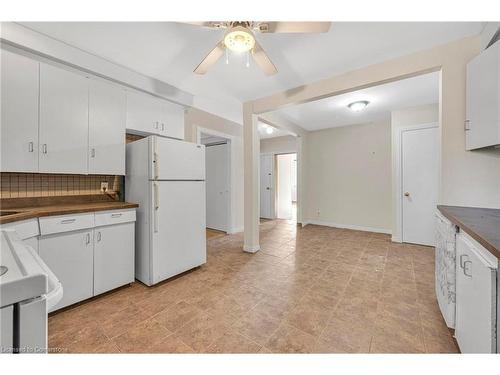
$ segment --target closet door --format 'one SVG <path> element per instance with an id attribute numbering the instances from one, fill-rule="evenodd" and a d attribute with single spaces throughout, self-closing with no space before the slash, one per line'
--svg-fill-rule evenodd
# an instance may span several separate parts
<path id="1" fill-rule="evenodd" d="M 88 138 L 88 79 L 78 74 L 45 64 L 40 64 L 40 153 L 39 166 L 40 172 L 51 173 L 65 173 L 84 174 L 88 172 L 87 160 Z"/>
<path id="2" fill-rule="evenodd" d="M 39 86 L 39 62 L 5 50 L 1 50 L 1 132 L 1 161 L 0 172 L 38 172 L 38 108 Z"/>

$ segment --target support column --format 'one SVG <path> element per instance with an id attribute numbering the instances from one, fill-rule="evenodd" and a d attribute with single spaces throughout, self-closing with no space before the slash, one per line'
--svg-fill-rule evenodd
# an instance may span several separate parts
<path id="1" fill-rule="evenodd" d="M 260 201 L 260 142 L 258 131 L 258 118 L 253 113 L 252 103 L 243 103 L 243 123 L 244 127 L 243 131 L 244 151 L 244 244 L 243 251 L 254 253 L 260 250 L 259 239 Z"/>

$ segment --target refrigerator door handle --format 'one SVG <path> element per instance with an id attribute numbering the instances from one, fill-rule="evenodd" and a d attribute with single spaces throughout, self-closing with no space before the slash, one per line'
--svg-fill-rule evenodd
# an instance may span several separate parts
<path id="1" fill-rule="evenodd" d="M 154 214 L 153 212 L 154 218 L 154 232 L 157 233 L 158 231 L 158 220 L 159 200 L 159 193 L 158 184 L 156 181 L 153 185 L 154 191 Z"/>
<path id="2" fill-rule="evenodd" d="M 159 176 L 159 159 L 157 143 L 157 138 L 155 137 L 153 137 L 153 161 L 154 175 L 154 179 L 157 180 Z"/>

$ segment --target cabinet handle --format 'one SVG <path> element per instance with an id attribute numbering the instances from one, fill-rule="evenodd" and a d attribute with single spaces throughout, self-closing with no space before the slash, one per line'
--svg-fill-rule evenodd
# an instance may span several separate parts
<path id="1" fill-rule="evenodd" d="M 117 218 L 122 216 L 122 213 L 115 213 L 110 216 L 113 218 Z"/>
<path id="2" fill-rule="evenodd" d="M 467 271 L 468 267 L 467 269 L 467 264 L 472 264 L 472 261 L 465 261 L 464 264 L 463 271 L 464 275 L 469 276 L 467 277 L 472 277 L 472 274 L 468 274 Z"/>
<path id="3" fill-rule="evenodd" d="M 87 233 L 86 236 L 86 245 L 89 245 L 90 243 L 90 233 Z"/>
<path id="4" fill-rule="evenodd" d="M 469 255 L 463 254 L 461 256 L 460 254 L 460 259 L 459 263 L 461 268 L 463 269 L 464 267 L 464 259 L 469 257 L 467 256 Z"/>
<path id="5" fill-rule="evenodd" d="M 42 152 L 45 154 L 47 154 L 47 144 L 43 144 L 42 147 Z"/>
<path id="6" fill-rule="evenodd" d="M 101 240 L 101 234 L 100 230 L 97 234 L 97 242 L 100 242 Z"/>
<path id="7" fill-rule="evenodd" d="M 75 219 L 64 219 L 66 220 L 62 220 L 61 223 L 62 224 L 68 224 L 73 223 L 77 220 Z"/>
<path id="8" fill-rule="evenodd" d="M 164 131 L 165 130 L 164 125 L 164 123 L 161 124 L 162 131 Z"/>
<path id="9" fill-rule="evenodd" d="M 29 151 L 31 154 L 34 150 L 34 144 L 33 142 L 29 142 Z"/>
<path id="10" fill-rule="evenodd" d="M 159 122 L 156 121 L 154 124 L 154 128 L 157 129 L 159 128 Z"/>
<path id="11" fill-rule="evenodd" d="M 91 157 L 94 158 L 95 158 L 95 153 L 96 155 L 95 148 L 92 148 L 91 151 Z"/>
<path id="12" fill-rule="evenodd" d="M 465 131 L 469 131 L 470 129 L 470 127 L 468 125 L 470 124 L 470 120 L 465 120 L 464 123 L 464 129 Z"/>

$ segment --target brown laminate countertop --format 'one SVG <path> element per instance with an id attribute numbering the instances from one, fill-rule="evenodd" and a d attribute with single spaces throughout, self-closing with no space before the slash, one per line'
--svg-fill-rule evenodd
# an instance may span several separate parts
<path id="1" fill-rule="evenodd" d="M 496 257 L 500 259 L 500 209 L 493 209 L 469 207 L 448 206 L 438 205 L 439 211 L 454 224 L 459 227 L 477 241 Z"/>
<path id="2" fill-rule="evenodd" d="M 53 216 L 69 214 L 92 212 L 109 210 L 122 209 L 137 208 L 139 205 L 135 203 L 112 201 L 99 201 L 97 202 L 67 203 L 33 206 L 29 207 L 29 206 L 2 208 L 3 211 L 14 211 L 18 213 L 10 215 L 0 216 L 0 224 L 4 224 L 17 221 L 46 216 Z"/>

